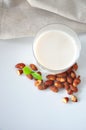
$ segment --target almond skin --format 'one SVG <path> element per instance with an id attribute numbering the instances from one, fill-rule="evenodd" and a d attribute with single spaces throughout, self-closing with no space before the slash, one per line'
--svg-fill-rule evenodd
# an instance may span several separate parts
<path id="1" fill-rule="evenodd" d="M 19 75 L 23 74 L 23 70 L 17 70 L 17 74 Z"/>
<path id="2" fill-rule="evenodd" d="M 66 77 L 60 77 L 62 78 L 57 77 L 56 80 L 60 82 L 65 82 L 66 81 Z"/>
<path id="3" fill-rule="evenodd" d="M 41 80 L 36 80 L 34 83 L 35 86 L 38 86 L 42 84 L 44 82 Z"/>
<path id="4" fill-rule="evenodd" d="M 70 75 L 70 72 L 74 69 L 71 67 L 66 71 L 68 75 L 69 73 Z"/>
<path id="5" fill-rule="evenodd" d="M 71 71 L 70 75 L 74 80 L 76 77 L 76 75 L 74 71 Z"/>
<path id="6" fill-rule="evenodd" d="M 56 80 L 56 75 L 50 74 L 51 75 L 47 75 L 46 78 L 50 80 Z"/>
<path id="7" fill-rule="evenodd" d="M 31 64 L 29 65 L 32 70 L 37 71 L 39 69 L 35 66 L 37 65 Z"/>
<path id="8" fill-rule="evenodd" d="M 61 73 L 55 75 L 59 78 L 62 78 L 67 76 L 67 73 L 65 72 Z"/>
<path id="9" fill-rule="evenodd" d="M 68 103 L 69 99 L 68 97 L 65 97 L 61 100 L 63 101 L 61 102 Z"/>
<path id="10" fill-rule="evenodd" d="M 15 68 L 22 69 L 26 66 L 25 65 L 24 63 L 19 63 L 15 65 Z"/>
<path id="11" fill-rule="evenodd" d="M 40 84 L 42 85 L 37 86 L 39 90 L 44 90 L 48 88 L 48 86 L 44 84 Z"/>
<path id="12" fill-rule="evenodd" d="M 63 88 L 63 84 L 61 82 L 57 81 L 54 83 L 55 88 L 56 87 L 59 88 Z"/>
<path id="13" fill-rule="evenodd" d="M 54 86 L 50 86 L 50 90 L 54 92 L 58 92 L 58 88 Z"/>
<path id="14" fill-rule="evenodd" d="M 73 80 L 70 76 L 67 76 L 67 82 L 71 84 L 72 84 Z"/>
<path id="15" fill-rule="evenodd" d="M 39 70 L 37 73 L 41 75 L 42 75 L 42 74 Z"/>
<path id="16" fill-rule="evenodd" d="M 72 69 L 76 71 L 78 69 L 78 65 L 79 64 L 75 63 L 72 68 L 74 68 Z"/>
<path id="17" fill-rule="evenodd" d="M 25 76 L 27 77 L 27 78 L 31 80 L 33 79 L 33 76 L 30 74 L 29 74 Z"/>
<path id="18" fill-rule="evenodd" d="M 78 77 L 74 79 L 73 84 L 74 88 L 75 87 L 79 84 L 80 84 L 81 81 L 79 75 Z"/>
<path id="19" fill-rule="evenodd" d="M 78 100 L 76 96 L 74 95 L 71 96 L 71 101 L 74 102 L 78 102 Z"/>
<path id="20" fill-rule="evenodd" d="M 66 91 L 68 92 L 67 93 L 70 95 L 74 94 L 72 93 L 74 92 L 70 89 Z"/>
<path id="21" fill-rule="evenodd" d="M 67 91 L 70 87 L 68 82 L 64 82 L 64 87 Z"/>
<path id="22" fill-rule="evenodd" d="M 46 80 L 44 84 L 48 86 L 52 86 L 54 83 L 54 81 L 52 80 Z"/>
<path id="23" fill-rule="evenodd" d="M 76 92 L 74 93 L 78 92 L 78 88 L 73 86 L 74 85 L 70 85 L 70 89 L 74 92 Z"/>

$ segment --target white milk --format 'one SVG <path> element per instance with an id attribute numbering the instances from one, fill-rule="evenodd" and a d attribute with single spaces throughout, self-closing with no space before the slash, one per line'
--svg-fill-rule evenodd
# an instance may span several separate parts
<path id="1" fill-rule="evenodd" d="M 39 64 L 48 69 L 53 70 L 59 70 L 64 69 L 69 66 L 75 61 L 77 47 L 76 46 L 75 41 L 73 37 L 67 33 L 63 31 L 52 30 L 51 32 L 51 30 L 43 33 L 36 39 L 34 47 L 34 53 L 37 60 Z"/>

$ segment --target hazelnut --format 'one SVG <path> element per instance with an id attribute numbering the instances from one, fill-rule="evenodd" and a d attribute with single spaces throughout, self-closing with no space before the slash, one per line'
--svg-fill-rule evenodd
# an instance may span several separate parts
<path id="1" fill-rule="evenodd" d="M 32 70 L 37 71 L 39 69 L 35 66 L 37 65 L 31 64 L 29 65 Z"/>
<path id="2" fill-rule="evenodd" d="M 68 97 L 65 97 L 61 100 L 63 101 L 61 102 L 68 103 L 69 99 Z"/>
<path id="3" fill-rule="evenodd" d="M 23 70 L 17 70 L 17 74 L 19 75 L 23 74 Z"/>
<path id="4" fill-rule="evenodd" d="M 56 75 L 50 74 L 51 75 L 47 75 L 46 78 L 50 80 L 56 80 Z"/>
<path id="5" fill-rule="evenodd" d="M 50 86 L 50 90 L 54 92 L 58 92 L 58 88 L 54 86 Z"/>
<path id="6" fill-rule="evenodd" d="M 62 78 L 57 77 L 56 80 L 60 82 L 65 82 L 66 81 L 66 77 L 62 77 Z"/>
<path id="7" fill-rule="evenodd" d="M 71 101 L 74 102 L 78 102 L 78 100 L 76 96 L 75 95 L 71 95 Z"/>
<path id="8" fill-rule="evenodd" d="M 31 74 L 27 74 L 29 75 L 26 75 L 28 79 L 29 78 L 31 81 L 33 78 L 33 76 Z"/>
<path id="9" fill-rule="evenodd" d="M 67 76 L 67 82 L 71 84 L 73 81 L 73 79 L 69 76 Z"/>
<path id="10" fill-rule="evenodd" d="M 56 87 L 59 88 L 63 88 L 63 84 L 61 82 L 57 81 L 54 83 L 55 88 Z"/>

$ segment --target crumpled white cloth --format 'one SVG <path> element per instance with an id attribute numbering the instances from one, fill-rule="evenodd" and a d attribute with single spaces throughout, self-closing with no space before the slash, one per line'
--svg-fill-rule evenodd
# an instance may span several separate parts
<path id="1" fill-rule="evenodd" d="M 86 31 L 86 1 L 84 0 L 63 0 L 0 0 L 0 39 L 8 39 L 13 38 L 24 37 L 35 36 L 35 35 L 39 30 L 39 29 L 48 24 L 55 23 L 60 23 L 65 24 L 72 28 L 73 29 L 78 33 L 85 33 Z"/>

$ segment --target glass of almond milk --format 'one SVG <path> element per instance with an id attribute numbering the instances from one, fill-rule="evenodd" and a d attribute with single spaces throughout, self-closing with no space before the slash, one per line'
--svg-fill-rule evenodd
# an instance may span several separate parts
<path id="1" fill-rule="evenodd" d="M 81 47 L 80 41 L 77 35 L 73 30 L 66 26 L 61 24 L 50 24 L 52 25 L 48 25 L 41 29 L 37 34 L 34 40 L 33 49 L 34 55 L 37 62 L 39 66 L 43 69 L 52 73 L 60 73 L 65 71 L 73 65 L 78 59 L 80 55 Z"/>

